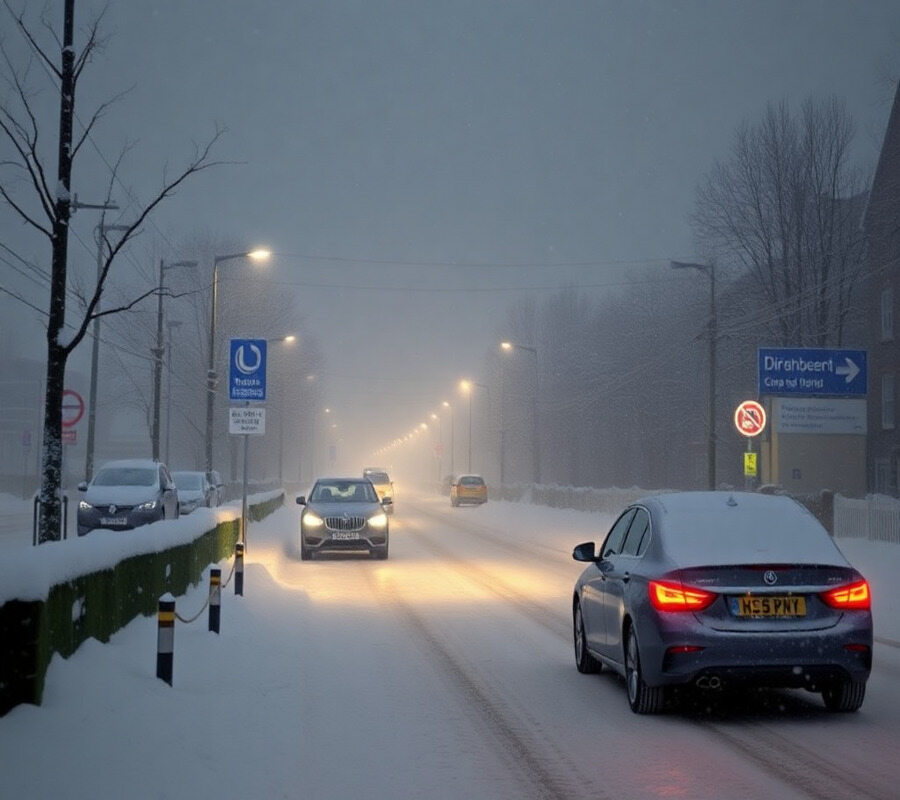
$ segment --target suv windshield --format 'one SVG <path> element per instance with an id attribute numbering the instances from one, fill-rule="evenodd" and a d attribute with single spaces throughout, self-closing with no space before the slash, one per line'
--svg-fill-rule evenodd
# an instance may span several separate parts
<path id="1" fill-rule="evenodd" d="M 317 483 L 310 496 L 310 500 L 314 502 L 379 502 L 373 487 L 368 481 L 351 482 L 347 481 L 335 481 L 337 482 Z"/>
<path id="2" fill-rule="evenodd" d="M 111 468 L 103 469 L 94 477 L 93 486 L 144 486 L 148 487 L 156 485 L 157 472 L 156 468 Z"/>

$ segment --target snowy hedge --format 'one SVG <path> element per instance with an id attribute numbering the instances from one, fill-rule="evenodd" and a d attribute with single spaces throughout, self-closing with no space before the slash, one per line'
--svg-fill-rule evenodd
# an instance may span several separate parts
<path id="1" fill-rule="evenodd" d="M 168 591 L 177 597 L 199 582 L 206 566 L 232 556 L 239 533 L 240 510 L 226 508 L 201 510 L 178 520 L 164 521 L 126 532 L 96 531 L 86 537 L 25 549 L 3 560 L 0 570 L 0 716 L 20 702 L 41 703 L 45 673 L 54 652 L 68 658 L 88 637 L 104 642 L 136 616 L 156 614 L 158 598 Z M 252 497 L 248 514 L 253 521 L 261 519 L 283 504 L 284 492 L 272 492 Z"/>

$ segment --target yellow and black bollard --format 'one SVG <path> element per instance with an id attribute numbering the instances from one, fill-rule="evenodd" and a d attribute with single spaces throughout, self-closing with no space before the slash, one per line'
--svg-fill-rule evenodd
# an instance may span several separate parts
<path id="1" fill-rule="evenodd" d="M 243 596 L 244 562 L 244 546 L 243 542 L 237 542 L 235 553 L 235 595 L 239 596 Z"/>
<path id="2" fill-rule="evenodd" d="M 218 633 L 220 632 L 221 588 L 221 568 L 211 568 L 210 573 L 209 596 L 209 607 L 208 630 Z"/>
<path id="3" fill-rule="evenodd" d="M 173 672 L 174 632 L 175 622 L 175 598 L 168 593 L 158 600 L 158 630 L 157 653 L 157 663 L 156 676 L 172 686 Z"/>

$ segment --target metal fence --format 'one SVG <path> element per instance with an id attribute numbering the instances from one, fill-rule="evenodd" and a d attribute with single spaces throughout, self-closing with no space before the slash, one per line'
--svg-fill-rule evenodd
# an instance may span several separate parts
<path id="1" fill-rule="evenodd" d="M 863 499 L 854 499 L 836 495 L 834 501 L 834 537 L 855 538 L 863 538 L 873 541 L 881 541 L 900 543 L 900 500 L 883 495 L 869 495 Z"/>

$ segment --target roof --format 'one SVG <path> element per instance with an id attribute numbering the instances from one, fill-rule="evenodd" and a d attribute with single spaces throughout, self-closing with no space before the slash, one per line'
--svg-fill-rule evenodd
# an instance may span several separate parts
<path id="1" fill-rule="evenodd" d="M 120 460 L 115 460 L 106 462 L 101 465 L 100 469 L 104 469 L 109 467 L 126 468 L 157 468 L 161 466 L 161 462 L 150 459 L 124 459 Z"/>

